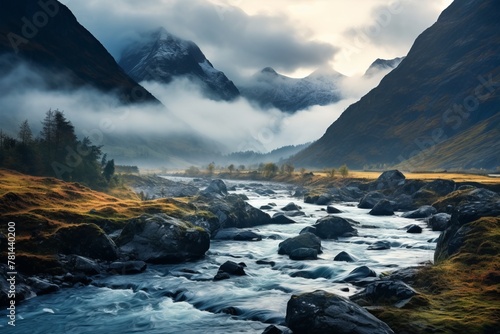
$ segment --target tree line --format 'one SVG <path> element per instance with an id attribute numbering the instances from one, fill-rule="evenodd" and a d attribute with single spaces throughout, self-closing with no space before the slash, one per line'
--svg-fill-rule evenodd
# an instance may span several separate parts
<path id="1" fill-rule="evenodd" d="M 6 134 L 0 129 L 0 167 L 15 170 L 26 174 L 38 176 L 52 176 L 66 181 L 79 182 L 93 188 L 100 189 L 106 188 L 112 183 L 115 170 L 114 160 L 107 160 L 107 155 L 102 153 L 102 146 L 93 145 L 88 136 L 80 140 L 76 137 L 74 125 L 65 117 L 64 112 L 57 110 L 48 110 L 45 115 L 39 135 L 35 137 L 27 120 L 21 123 L 18 130 L 17 137 L 12 137 Z"/>

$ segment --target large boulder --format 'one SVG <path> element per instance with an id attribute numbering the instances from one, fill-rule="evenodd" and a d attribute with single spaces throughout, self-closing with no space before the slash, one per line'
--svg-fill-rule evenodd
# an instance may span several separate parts
<path id="1" fill-rule="evenodd" d="M 94 224 L 80 224 L 76 225 L 70 225 L 59 229 L 48 242 L 54 243 L 59 253 L 68 255 L 73 254 L 95 259 L 111 261 L 118 259 L 118 252 L 115 243 L 106 234 L 101 228 Z"/>
<path id="2" fill-rule="evenodd" d="M 356 259 L 352 256 L 346 252 L 345 251 L 341 251 L 340 253 L 335 256 L 333 260 L 336 261 L 352 262 L 356 262 Z"/>
<path id="3" fill-rule="evenodd" d="M 304 233 L 292 238 L 288 238 L 279 244 L 278 254 L 285 255 L 289 255 L 295 250 L 301 248 L 310 248 L 315 250 L 318 254 L 322 253 L 321 246 L 321 241 L 316 235 L 309 233 Z"/>
<path id="4" fill-rule="evenodd" d="M 404 174 L 397 170 L 392 170 L 384 172 L 383 172 L 374 183 L 374 188 L 377 190 L 392 189 L 405 184 L 405 182 L 406 178 L 405 178 Z"/>
<path id="5" fill-rule="evenodd" d="M 437 211 L 434 207 L 429 205 L 425 205 L 415 210 L 403 213 L 402 216 L 404 218 L 409 218 L 413 219 L 422 218 L 426 218 L 431 216 L 437 212 Z"/>
<path id="6" fill-rule="evenodd" d="M 380 200 L 385 199 L 384 195 L 376 191 L 374 191 L 367 193 L 360 201 L 357 208 L 368 209 L 372 209 Z"/>
<path id="7" fill-rule="evenodd" d="M 450 180 L 446 180 L 438 179 L 425 184 L 421 189 L 422 190 L 427 190 L 432 192 L 438 195 L 439 196 L 445 196 L 457 189 L 456 188 L 456 184 L 454 181 Z"/>
<path id="8" fill-rule="evenodd" d="M 386 324 L 375 317 L 363 308 L 343 297 L 323 291 L 318 290 L 313 292 L 299 295 L 293 295 L 287 304 L 286 321 L 287 326 L 295 333 L 299 334 L 303 333 L 314 334 L 385 334 L 394 333 Z"/>
<path id="9" fill-rule="evenodd" d="M 221 265 L 217 273 L 214 277 L 214 280 L 221 280 L 230 278 L 232 276 L 242 276 L 246 275 L 244 268 L 247 266 L 243 263 L 238 263 L 231 261 L 227 261 Z"/>
<path id="10" fill-rule="evenodd" d="M 377 277 L 376 272 L 366 266 L 360 266 L 362 267 L 358 267 L 351 271 L 348 275 L 344 280 L 346 282 L 354 282 L 362 280 L 366 278 L 373 277 Z"/>
<path id="11" fill-rule="evenodd" d="M 449 223 L 451 219 L 451 215 L 447 213 L 437 213 L 428 219 L 427 224 L 433 231 L 443 231 L 447 228 Z"/>
<path id="12" fill-rule="evenodd" d="M 214 179 L 216 180 L 212 180 L 208 187 L 200 192 L 200 195 L 207 197 L 224 197 L 228 195 L 227 188 L 226 184 L 221 180 L 219 179 Z"/>
<path id="13" fill-rule="evenodd" d="M 393 206 L 390 201 L 386 199 L 382 199 L 377 203 L 369 213 L 370 215 L 379 216 L 390 216 L 394 215 L 394 211 Z"/>
<path id="14" fill-rule="evenodd" d="M 199 197 L 190 203 L 193 205 L 200 211 L 207 211 L 214 215 L 218 218 L 219 226 L 221 228 L 229 228 L 233 227 L 238 228 L 245 228 L 268 224 L 271 224 L 271 217 L 266 213 L 248 204 L 241 196 L 230 194 L 223 198 L 217 197 Z"/>
<path id="15" fill-rule="evenodd" d="M 459 250 L 466 241 L 468 235 L 471 230 L 470 223 L 485 217 L 496 217 L 500 216 L 500 195 L 492 191 L 479 188 L 477 189 L 467 189 L 459 191 L 455 191 L 442 200 L 432 204 L 439 211 L 448 210 L 452 212 L 450 221 L 446 228 L 438 239 L 434 258 L 435 262 L 439 262 L 448 258 L 459 251 Z"/>
<path id="16" fill-rule="evenodd" d="M 337 214 L 342 213 L 342 211 L 334 207 L 329 205 L 326 210 L 328 214 Z"/>
<path id="17" fill-rule="evenodd" d="M 316 249 L 310 248 L 298 248 L 293 250 L 292 250 L 290 254 L 289 253 L 289 258 L 293 260 L 316 260 L 318 255 L 318 253 Z"/>
<path id="18" fill-rule="evenodd" d="M 225 240 L 246 241 L 262 241 L 262 236 L 252 231 L 247 230 L 243 230 L 235 228 L 230 228 L 228 229 L 223 229 L 218 231 L 215 235 L 213 239 L 218 240 Z"/>
<path id="19" fill-rule="evenodd" d="M 295 221 L 285 215 L 281 213 L 277 213 L 279 214 L 275 214 L 271 219 L 271 224 L 278 224 L 283 225 L 288 224 L 292 224 L 296 223 Z"/>
<path id="20" fill-rule="evenodd" d="M 147 262 L 156 263 L 177 263 L 202 257 L 209 248 L 210 244 L 210 236 L 208 232 L 187 222 L 161 214 L 144 215 L 128 222 L 121 233 L 117 241 L 121 251 L 135 259 Z"/>
<path id="21" fill-rule="evenodd" d="M 281 210 L 286 211 L 298 211 L 302 208 L 301 207 L 292 202 L 290 202 L 285 206 L 281 208 Z"/>
<path id="22" fill-rule="evenodd" d="M 415 290 L 405 283 L 397 280 L 381 280 L 383 281 L 378 281 L 368 284 L 363 291 L 350 297 L 351 300 L 362 306 L 381 305 L 396 305 L 400 307 L 415 295 L 417 294 Z"/>
<path id="23" fill-rule="evenodd" d="M 351 226 L 356 223 L 347 219 L 336 216 L 327 216 L 318 220 L 313 226 L 315 229 L 315 234 L 322 239 L 336 239 L 339 237 L 346 237 L 353 236 L 357 235 L 357 230 Z"/>

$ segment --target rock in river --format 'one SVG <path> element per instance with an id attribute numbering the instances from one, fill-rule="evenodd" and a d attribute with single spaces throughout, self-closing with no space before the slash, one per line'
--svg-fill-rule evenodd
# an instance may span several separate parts
<path id="1" fill-rule="evenodd" d="M 350 225 L 356 223 L 347 219 L 336 216 L 327 216 L 318 220 L 313 226 L 315 229 L 315 234 L 322 239 L 336 239 L 339 237 L 346 237 L 353 236 L 357 235 L 357 230 Z"/>
<path id="2" fill-rule="evenodd" d="M 395 333 L 386 324 L 375 317 L 363 308 L 343 297 L 323 291 L 318 290 L 313 292 L 299 295 L 293 295 L 287 304 L 286 321 L 287 326 L 295 333 L 322 334 L 391 334 Z"/>
<path id="3" fill-rule="evenodd" d="M 288 238 L 279 244 L 278 254 L 285 255 L 289 255 L 295 250 L 301 248 L 310 248 L 315 250 L 318 254 L 322 253 L 321 246 L 321 241 L 316 235 L 309 233 L 305 233 L 292 238 Z"/>
<path id="4" fill-rule="evenodd" d="M 164 214 L 158 214 L 154 215 L 144 215 L 128 222 L 117 241 L 122 251 L 135 259 L 153 263 L 177 263 L 202 257 L 209 248 L 210 244 L 210 238 L 209 233 L 199 227 L 195 227 L 189 223 L 168 216 Z"/>

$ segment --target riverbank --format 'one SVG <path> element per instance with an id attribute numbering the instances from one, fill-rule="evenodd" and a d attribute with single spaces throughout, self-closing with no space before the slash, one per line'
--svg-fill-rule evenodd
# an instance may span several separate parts
<path id="1" fill-rule="evenodd" d="M 145 279 L 159 270 L 165 271 L 163 280 L 172 280 L 191 287 L 191 292 L 170 291 L 167 298 L 187 301 L 197 309 L 234 314 L 248 322 L 258 311 L 263 322 L 285 325 L 283 304 L 271 312 L 260 310 L 250 296 L 261 293 L 255 282 L 268 279 L 263 274 L 277 280 L 269 284 L 270 291 L 279 290 L 278 299 L 285 302 L 295 292 L 305 293 L 303 286 L 346 296 L 358 291 L 361 295 L 351 299 L 386 322 L 397 333 L 438 332 L 495 333 L 498 323 L 499 271 L 498 267 L 500 198 L 497 193 L 476 182 L 443 180 L 425 181 L 409 178 L 394 170 L 375 179 L 363 178 L 358 179 L 340 178 L 325 182 L 322 177 L 294 175 L 295 184 L 275 184 L 257 181 L 235 182 L 228 190 L 223 182 L 200 179 L 188 185 L 156 177 L 133 178 L 127 182 L 139 193 L 155 199 L 142 200 L 124 189 L 120 191 L 125 200 L 93 191 L 80 185 L 47 178 L 37 178 L 1 170 L 0 210 L 7 221 L 15 221 L 19 229 L 19 272 L 24 274 L 27 299 L 31 293 L 44 294 L 84 285 L 122 288 L 121 275 L 136 274 Z M 241 300 L 233 300 L 232 310 L 192 293 L 204 282 L 212 282 L 218 266 L 231 259 L 245 259 L 250 278 L 236 278 L 230 276 L 220 292 L 229 289 L 237 296 L 242 286 L 249 295 L 244 311 L 234 308 Z M 409 254 L 428 248 L 426 234 L 417 234 L 422 241 L 411 241 L 410 224 L 417 231 L 445 231 L 436 244 L 435 265 L 428 265 L 418 270 L 401 270 L 391 274 L 400 265 L 384 260 L 390 253 Z M 323 250 L 320 260 L 292 260 L 278 254 L 279 238 L 293 238 L 303 229 L 320 238 Z M 357 231 L 357 236 L 349 229 L 336 241 L 317 229 L 323 216 L 341 217 Z M 405 281 L 417 292 L 409 300 L 380 289 L 378 278 L 385 282 Z M 376 277 L 364 276 L 346 285 L 335 285 L 349 273 L 334 268 L 354 269 L 370 262 L 376 269 Z M 359 264 L 334 265 L 331 261 L 337 251 L 350 247 L 362 259 Z M 146 248 L 139 240 L 154 240 L 157 235 L 170 241 L 159 249 Z M 392 248 L 375 253 L 365 248 L 392 237 Z M 379 236 L 382 240 L 369 240 L 383 228 L 391 227 L 392 232 Z M 181 233 L 155 233 L 160 225 Z M 154 267 L 173 260 L 182 264 L 177 267 Z M 124 280 L 139 287 L 142 283 L 129 276 Z M 290 212 L 283 201 L 295 201 L 296 205 Z M 314 257 L 314 252 L 300 250 L 299 254 Z M 98 244 L 77 241 L 100 239 Z M 183 240 L 186 231 L 193 237 Z M 347 287 L 351 292 L 346 294 L 340 290 Z M 406 211 L 412 218 L 401 218 Z M 343 212 L 331 215 L 339 207 Z M 0 237 L 3 251 L 5 238 Z M 166 196 L 183 196 L 174 198 L 159 198 Z M 410 219 L 407 227 L 403 219 Z"/>

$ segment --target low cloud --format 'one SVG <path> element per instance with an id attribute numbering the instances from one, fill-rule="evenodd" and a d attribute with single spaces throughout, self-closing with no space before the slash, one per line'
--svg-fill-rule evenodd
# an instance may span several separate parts
<path id="1" fill-rule="evenodd" d="M 168 1 L 156 0 L 141 2 L 126 0 L 109 2 L 104 6 L 101 0 L 89 0 L 87 1 L 65 1 L 82 24 L 86 27 L 103 43 L 113 56 L 118 60 L 125 45 L 138 37 L 138 32 L 149 30 L 162 26 L 173 34 L 197 43 L 216 68 L 223 70 L 231 79 L 237 81 L 244 76 L 270 65 L 280 71 L 292 72 L 300 68 L 314 68 L 324 66 L 332 60 L 338 48 L 328 43 L 315 40 L 312 31 L 299 26 L 285 14 L 261 14 L 249 15 L 236 6 L 227 5 L 222 7 L 205 0 L 172 0 Z"/>

